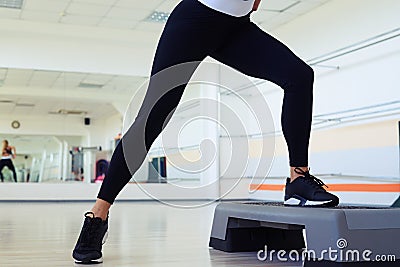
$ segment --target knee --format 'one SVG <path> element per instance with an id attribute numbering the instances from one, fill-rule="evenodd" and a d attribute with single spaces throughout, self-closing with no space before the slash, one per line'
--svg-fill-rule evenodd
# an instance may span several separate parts
<path id="1" fill-rule="evenodd" d="M 307 65 L 309 64 L 304 63 L 303 71 L 304 75 L 305 83 L 310 84 L 312 88 L 314 81 L 314 75 L 315 77 L 314 71 L 311 66 Z"/>
<path id="2" fill-rule="evenodd" d="M 304 62 L 300 62 L 297 66 L 293 67 L 289 70 L 289 78 L 283 89 L 287 90 L 288 91 L 303 92 L 307 92 L 311 93 L 313 89 L 314 77 L 314 71 L 309 65 Z"/>

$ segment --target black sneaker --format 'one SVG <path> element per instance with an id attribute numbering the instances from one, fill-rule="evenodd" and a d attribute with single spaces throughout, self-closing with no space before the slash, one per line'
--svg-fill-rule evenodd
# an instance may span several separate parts
<path id="1" fill-rule="evenodd" d="M 339 198 L 336 196 L 326 191 L 323 186 L 327 187 L 322 181 L 309 173 L 309 171 L 304 171 L 300 168 L 296 168 L 295 172 L 302 175 L 296 179 L 292 182 L 290 182 L 290 178 L 287 179 L 285 190 L 284 204 L 292 206 L 310 206 L 333 207 L 339 205 Z"/>
<path id="2" fill-rule="evenodd" d="M 84 223 L 79 237 L 75 247 L 72 255 L 76 263 L 83 264 L 94 264 L 102 262 L 102 246 L 105 242 L 107 237 L 108 231 L 108 217 L 104 222 L 101 218 L 95 217 L 93 212 L 85 212 L 85 218 Z"/>

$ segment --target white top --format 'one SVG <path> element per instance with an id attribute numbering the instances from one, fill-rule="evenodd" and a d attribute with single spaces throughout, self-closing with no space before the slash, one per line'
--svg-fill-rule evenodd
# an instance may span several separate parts
<path id="1" fill-rule="evenodd" d="M 240 17 L 248 14 L 252 9 L 255 0 L 197 0 L 200 2 L 209 7 L 213 9 L 221 12 L 227 14 L 237 17 Z"/>
<path id="2" fill-rule="evenodd" d="M 7 155 L 9 156 L 2 156 L 1 159 L 12 159 L 12 155 Z"/>

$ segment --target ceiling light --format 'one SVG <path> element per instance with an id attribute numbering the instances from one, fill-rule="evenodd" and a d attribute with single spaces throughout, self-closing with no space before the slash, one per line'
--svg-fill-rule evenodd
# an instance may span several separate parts
<path id="1" fill-rule="evenodd" d="M 146 21 L 160 23 L 165 23 L 168 19 L 170 15 L 170 13 L 165 12 L 161 12 L 155 11 L 153 13 L 149 15 L 146 19 Z"/>
<path id="2" fill-rule="evenodd" d="M 15 106 L 18 107 L 33 107 L 36 105 L 32 103 L 16 103 Z"/>
<path id="3" fill-rule="evenodd" d="M 7 104 L 14 103 L 12 100 L 0 99 L 0 104 Z"/>
<path id="4" fill-rule="evenodd" d="M 73 110 L 61 109 L 59 110 L 54 112 L 52 111 L 49 112 L 49 114 L 56 115 L 86 115 L 87 113 L 86 111 L 78 110 Z"/>
<path id="5" fill-rule="evenodd" d="M 23 0 L 0 0 L 0 8 L 6 8 L 21 9 L 23 4 Z"/>
<path id="6" fill-rule="evenodd" d="M 81 82 L 78 86 L 78 87 L 85 88 L 93 88 L 98 89 L 103 88 L 104 84 L 100 84 L 90 83 Z"/>

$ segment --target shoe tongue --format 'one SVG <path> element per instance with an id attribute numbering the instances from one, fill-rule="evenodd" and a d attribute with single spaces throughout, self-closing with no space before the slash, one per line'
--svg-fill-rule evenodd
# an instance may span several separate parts
<path id="1" fill-rule="evenodd" d="M 86 212 L 84 215 L 85 218 L 95 218 L 95 216 L 93 212 L 89 211 L 90 212 Z"/>

